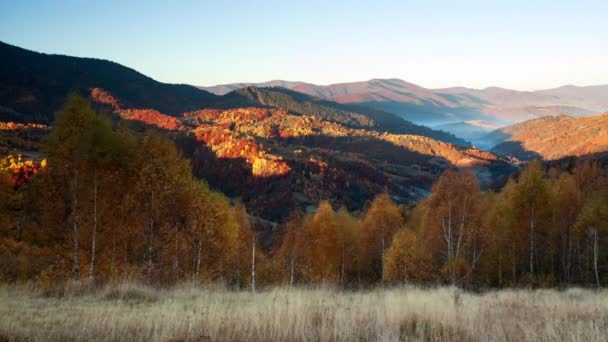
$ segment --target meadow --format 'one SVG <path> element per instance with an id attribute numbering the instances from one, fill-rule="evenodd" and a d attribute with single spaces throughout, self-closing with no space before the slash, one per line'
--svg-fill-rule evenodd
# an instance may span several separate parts
<path id="1" fill-rule="evenodd" d="M 539 290 L 513 289 L 473 293 L 450 287 L 427 288 L 407 287 L 351 291 L 322 288 L 271 288 L 255 293 L 208 287 L 181 286 L 163 289 L 156 289 L 133 283 L 109 285 L 92 291 L 45 291 L 25 286 L 3 286 L 0 291 L 0 340 L 35 340 L 174 341 L 472 341 L 605 341 L 608 334 L 608 291 L 573 288 L 565 290 Z"/>

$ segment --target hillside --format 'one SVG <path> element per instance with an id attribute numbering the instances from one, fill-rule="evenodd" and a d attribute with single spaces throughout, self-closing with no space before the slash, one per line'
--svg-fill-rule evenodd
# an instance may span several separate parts
<path id="1" fill-rule="evenodd" d="M 434 180 L 447 168 L 455 166 L 471 169 L 476 172 L 484 186 L 493 186 L 495 181 L 501 182 L 504 176 L 513 170 L 508 160 L 498 158 L 492 154 L 419 136 L 375 132 L 371 130 L 354 129 L 313 116 L 292 114 L 283 110 L 251 108 L 241 108 L 221 111 L 215 110 L 205 110 L 187 114 L 185 123 L 191 127 L 196 140 L 199 144 L 193 158 L 194 173 L 207 180 L 232 196 L 239 196 L 254 215 L 273 220 L 284 217 L 287 208 L 300 207 L 304 210 L 326 198 L 337 206 L 344 205 L 351 210 L 361 210 L 366 202 L 379 192 L 388 191 L 398 202 L 407 203 L 424 197 Z"/>
<path id="2" fill-rule="evenodd" d="M 358 104 L 394 113 L 414 122 L 434 125 L 473 120 L 484 120 L 497 122 L 513 123 L 549 115 L 566 114 L 574 116 L 588 115 L 608 110 L 608 86 L 591 86 L 583 87 L 571 86 L 535 91 L 519 91 L 495 87 L 476 89 L 461 87 L 438 89 L 429 89 L 397 79 L 374 79 L 368 81 L 336 84 L 321 86 L 308 83 L 275 81 L 269 82 L 300 92 L 341 103 Z M 222 92 L 228 89 L 237 89 L 239 84 L 200 88 L 213 92 Z"/>
<path id="3" fill-rule="evenodd" d="M 154 80 L 127 67 L 108 61 L 96 59 L 44 54 L 23 49 L 0 42 L 0 52 L 3 57 L 3 62 L 0 66 L 0 120 L 8 121 L 49 123 L 53 121 L 54 115 L 70 91 L 76 91 L 85 95 L 90 93 L 92 89 L 103 89 L 112 94 L 114 103 L 132 111 L 129 115 L 138 116 L 144 110 L 149 116 L 154 112 L 177 116 L 185 112 L 208 108 L 234 108 L 255 106 L 260 107 L 285 108 L 292 113 L 314 115 L 352 127 L 399 133 L 423 135 L 448 142 L 466 144 L 466 142 L 451 135 L 413 124 L 393 114 L 361 107 L 340 104 L 282 88 L 259 89 L 251 87 L 238 90 L 221 97 L 188 85 L 165 84 Z M 274 81 L 267 84 L 274 86 L 294 86 L 293 82 Z"/>
<path id="4" fill-rule="evenodd" d="M 298 84 L 303 82 L 294 82 L 278 80 L 274 80 L 272 81 L 257 83 L 237 83 L 221 85 L 206 87 L 198 87 L 204 89 L 214 94 L 220 95 L 224 95 L 236 90 L 252 86 L 257 88 L 278 87 L 292 89 Z"/>
<path id="5" fill-rule="evenodd" d="M 128 109 L 117 105 L 112 94 L 96 88 L 91 95 L 94 101 L 113 107 L 113 111 L 125 119 L 161 128 L 174 139 L 182 151 L 191 158 L 194 174 L 209 181 L 212 186 L 232 197 L 240 198 L 252 214 L 270 220 L 283 219 L 290 209 L 300 207 L 304 210 L 326 198 L 337 206 L 344 205 L 353 210 L 361 210 L 366 202 L 378 193 L 389 191 L 398 202 L 407 203 L 424 197 L 434 180 L 447 168 L 455 167 L 469 168 L 476 172 L 484 186 L 499 185 L 513 168 L 507 159 L 498 158 L 493 154 L 416 135 L 384 133 L 374 130 L 350 127 L 324 118 L 318 115 L 297 114 L 284 109 L 252 107 L 225 109 L 204 109 L 185 113 L 177 118 L 157 112 Z"/>
<path id="6" fill-rule="evenodd" d="M 176 114 L 209 106 L 218 96 L 188 85 L 180 85 L 160 83 L 134 70 L 113 62 L 97 59 L 44 54 L 27 50 L 0 42 L 0 54 L 3 58 L 0 67 L 0 119 L 30 122 L 34 121 L 47 123 L 52 122 L 55 112 L 62 105 L 70 91 L 77 91 L 83 94 L 88 94 L 90 89 L 98 87 L 108 90 L 118 98 L 125 107 L 140 108 L 153 108 L 167 114 Z"/>
<path id="7" fill-rule="evenodd" d="M 523 160 L 542 158 L 549 160 L 557 159 L 568 156 L 578 156 L 608 151 L 608 114 L 576 118 L 564 115 L 534 119 L 499 129 L 483 137 L 488 145 L 493 145 L 492 151 L 499 154 L 510 155 Z"/>
<path id="8" fill-rule="evenodd" d="M 474 119 L 479 117 L 465 113 L 455 114 L 460 111 L 456 104 L 444 97 L 436 94 L 431 90 L 397 79 L 374 79 L 369 81 L 360 82 L 342 83 L 322 86 L 301 82 L 286 82 L 281 85 L 292 90 L 343 104 L 351 104 L 360 105 L 382 111 L 394 113 L 408 120 L 428 124 L 439 122 L 450 122 L 459 121 L 459 118 Z M 220 93 L 224 90 L 238 88 L 239 84 L 232 84 L 223 86 L 207 87 L 200 87 L 206 90 Z M 271 84 L 278 84 L 282 81 L 272 81 Z M 249 84 L 256 86 L 263 86 L 264 82 L 260 84 Z"/>
<path id="9" fill-rule="evenodd" d="M 433 130 L 427 127 L 416 125 L 394 114 L 361 106 L 341 104 L 281 87 L 258 88 L 250 86 L 229 93 L 223 96 L 217 107 L 234 108 L 253 106 L 258 107 L 284 108 L 291 113 L 302 115 L 311 115 L 326 120 L 354 128 L 372 129 L 377 131 L 404 134 L 412 134 L 426 136 L 442 141 L 465 145 L 467 144 L 465 140 L 457 138 L 449 133 Z"/>
<path id="10" fill-rule="evenodd" d="M 41 54 L 3 44 L 1 48 L 8 60 L 0 69 L 0 105 L 6 115 L 1 119 L 14 119 L 21 122 L 49 122 L 70 90 L 76 90 L 89 96 L 99 109 L 117 119 L 127 120 L 140 131 L 149 126 L 157 127 L 174 140 L 183 154 L 192 159 L 193 174 L 208 181 L 215 188 L 244 203 L 253 215 L 270 220 L 280 220 L 294 207 L 307 208 L 326 198 L 337 206 L 345 205 L 352 210 L 361 210 L 366 202 L 378 194 L 387 191 L 400 203 L 410 203 L 425 196 L 433 183 L 444 170 L 451 167 L 470 168 L 476 172 L 485 187 L 500 184 L 512 168 L 509 160 L 465 146 L 463 141 L 449 134 L 413 124 L 391 113 L 348 104 L 342 104 L 279 87 L 265 88 L 247 87 L 219 96 L 189 86 L 162 84 L 117 63 L 93 59 Z M 35 145 L 27 145 L 28 130 L 6 132 L 6 151 L 15 154 L 36 153 L 39 136 L 37 132 Z"/>

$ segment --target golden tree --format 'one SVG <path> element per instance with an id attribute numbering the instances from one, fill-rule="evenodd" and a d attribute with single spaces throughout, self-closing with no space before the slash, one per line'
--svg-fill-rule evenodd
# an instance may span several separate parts
<path id="1" fill-rule="evenodd" d="M 416 233 L 412 230 L 408 228 L 403 228 L 396 233 L 394 237 L 391 245 L 387 252 L 384 260 L 385 268 L 384 276 L 386 281 L 400 282 L 407 284 L 411 282 L 423 281 L 429 279 L 429 273 L 430 261 L 428 256 L 423 249 Z"/>
<path id="2" fill-rule="evenodd" d="M 366 256 L 367 266 L 371 274 L 372 280 L 380 280 L 382 283 L 384 279 L 384 264 L 383 262 L 386 251 L 390 244 L 394 233 L 404 225 L 405 221 L 400 207 L 396 205 L 387 193 L 378 196 L 371 202 L 364 215 L 362 223 L 365 244 L 367 245 Z"/>
<path id="3" fill-rule="evenodd" d="M 336 214 L 335 218 L 337 226 L 337 244 L 340 262 L 339 279 L 339 285 L 343 288 L 346 284 L 353 283 L 356 279 L 359 283 L 364 254 L 362 236 L 362 230 L 360 221 L 353 217 L 346 208 L 342 207 Z"/>
<path id="4" fill-rule="evenodd" d="M 307 256 L 310 267 L 308 271 L 308 279 L 314 282 L 329 283 L 336 283 L 338 279 L 339 269 L 337 226 L 335 218 L 335 213 L 328 201 L 322 201 L 313 217 L 309 220 L 305 226 L 305 230 L 307 230 L 310 237 L 310 249 Z"/>
<path id="5" fill-rule="evenodd" d="M 422 234 L 427 246 L 434 250 L 434 257 L 438 261 L 441 271 L 453 285 L 467 277 L 476 266 L 483 247 L 483 238 L 479 223 L 479 208 L 481 200 L 481 193 L 475 176 L 471 172 L 454 170 L 446 170 L 433 187 L 432 193 L 425 204 L 425 212 L 423 221 Z"/>

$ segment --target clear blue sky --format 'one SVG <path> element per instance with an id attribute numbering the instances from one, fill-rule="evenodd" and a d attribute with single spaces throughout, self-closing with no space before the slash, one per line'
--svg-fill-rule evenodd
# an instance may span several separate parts
<path id="1" fill-rule="evenodd" d="M 375 1 L 254 1 L 167 1 L 60 1 L 0 0 L 0 41 L 39 51 L 108 59 L 131 67 L 160 81 L 201 85 L 247 81 L 257 82 L 275 79 L 298 80 L 322 84 L 393 77 L 434 88 L 460 85 L 474 87 L 499 86 L 524 90 L 546 88 L 567 84 L 587 85 L 608 83 L 608 0 L 588 1 L 584 0 L 438 1 L 427 0 Z"/>

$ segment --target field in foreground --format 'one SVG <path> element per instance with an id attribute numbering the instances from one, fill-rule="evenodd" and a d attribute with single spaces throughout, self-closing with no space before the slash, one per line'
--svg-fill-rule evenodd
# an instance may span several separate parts
<path id="1" fill-rule="evenodd" d="M 183 287 L 161 290 L 126 284 L 86 294 L 58 296 L 48 296 L 37 290 L 9 287 L 0 287 L 0 340 L 114 340 L 145 341 L 186 340 L 257 341 L 389 341 L 403 340 L 526 341 L 605 341 L 608 334 L 608 291 L 572 289 L 566 291 L 546 290 L 505 290 L 480 294 L 464 293 L 452 288 L 421 289 L 412 287 L 352 292 L 342 292 L 324 289 L 275 289 L 256 293 Z"/>

